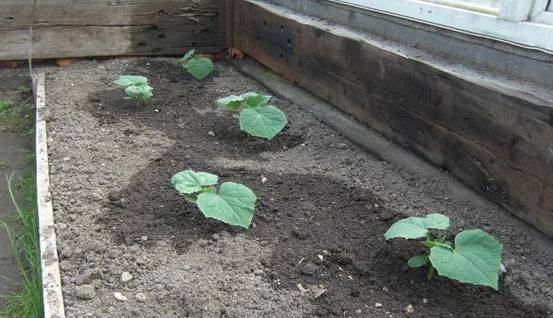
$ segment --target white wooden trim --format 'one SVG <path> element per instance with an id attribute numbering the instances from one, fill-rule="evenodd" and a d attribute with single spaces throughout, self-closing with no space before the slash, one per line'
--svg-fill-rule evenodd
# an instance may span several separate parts
<path id="1" fill-rule="evenodd" d="M 499 12 L 498 17 L 503 20 L 518 22 L 527 21 L 532 10 L 534 2 L 533 0 L 501 0 L 500 4 L 500 8 Z"/>
<path id="2" fill-rule="evenodd" d="M 492 39 L 524 47 L 536 49 L 553 54 L 553 25 L 530 22 L 519 22 L 504 20 L 498 18 L 499 10 L 494 14 L 480 10 L 476 7 L 470 10 L 463 8 L 417 0 L 331 0 L 331 1 L 374 11 L 381 12 L 461 32 Z M 513 18 L 518 17 L 515 13 L 511 13 Z"/>
<path id="3" fill-rule="evenodd" d="M 36 161 L 36 182 L 39 241 L 43 304 L 44 318 L 65 318 L 64 305 L 61 284 L 59 264 L 56 242 L 56 235 L 54 223 L 52 203 L 50 190 L 47 139 L 45 113 L 46 109 L 45 92 L 45 78 L 44 74 L 39 74 L 38 77 L 33 79 L 35 91 L 36 111 L 35 141 Z"/>
<path id="4" fill-rule="evenodd" d="M 553 25 L 553 11 L 542 11 L 542 12 L 535 17 L 534 17 L 532 21 L 538 23 L 549 24 Z M 553 41 L 553 37 L 552 36 L 551 41 Z"/>

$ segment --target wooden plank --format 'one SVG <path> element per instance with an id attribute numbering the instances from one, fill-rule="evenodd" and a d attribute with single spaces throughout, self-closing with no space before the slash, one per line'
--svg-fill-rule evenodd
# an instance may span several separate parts
<path id="1" fill-rule="evenodd" d="M 69 26 L 84 25 L 134 25 L 157 24 L 166 17 L 181 17 L 185 19 L 193 19 L 202 16 L 217 16 L 218 0 L 117 0 L 88 0 L 78 4 L 73 0 L 39 0 L 37 4 L 34 22 L 39 26 L 56 26 L 65 25 Z M 0 28 L 14 28 L 19 27 L 28 28 L 31 21 L 33 0 L 3 0 L 0 6 Z"/>
<path id="2" fill-rule="evenodd" d="M 547 233 L 553 236 L 553 182 L 551 165 L 553 161 L 553 106 L 550 101 L 519 92 L 507 90 L 486 82 L 463 77 L 406 56 L 397 50 L 341 27 L 331 26 L 258 1 L 242 0 L 236 2 L 233 32 L 234 45 L 263 63 L 374 128 L 439 165 L 452 171 L 459 179 Z"/>
<path id="3" fill-rule="evenodd" d="M 33 58 L 82 57 L 91 56 L 179 54 L 194 46 L 202 51 L 218 51 L 217 0 L 122 0 L 118 1 L 104 0 L 94 0 L 78 5 L 73 4 L 71 0 L 49 0 L 39 2 L 35 13 Z M 26 59 L 31 41 L 29 31 L 32 0 L 8 0 L 0 4 L 0 60 Z"/>
<path id="4" fill-rule="evenodd" d="M 46 121 L 43 116 L 46 110 L 45 87 L 45 75 L 41 73 L 34 80 L 34 88 L 36 104 L 36 120 L 35 125 L 36 176 L 37 206 L 40 258 L 40 269 L 42 281 L 42 293 L 44 317 L 53 318 L 65 318 L 63 295 L 61 287 L 61 283 L 59 263 L 56 240 L 56 233 L 54 221 L 49 179 L 48 153 Z"/>
<path id="5" fill-rule="evenodd" d="M 233 30 L 232 32 L 233 23 L 232 23 L 234 4 L 234 0 L 219 0 L 219 13 L 218 17 L 219 27 L 219 46 L 224 49 L 230 48 L 232 43 L 232 38 Z"/>

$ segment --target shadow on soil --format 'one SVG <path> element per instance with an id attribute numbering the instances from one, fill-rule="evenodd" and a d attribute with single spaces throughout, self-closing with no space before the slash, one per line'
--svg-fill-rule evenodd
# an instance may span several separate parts
<path id="1" fill-rule="evenodd" d="M 273 255 L 262 262 L 267 269 L 267 278 L 278 288 L 295 289 L 298 282 L 304 286 L 324 285 L 328 292 L 313 301 L 317 308 L 313 315 L 323 317 L 363 316 L 354 313 L 359 308 L 365 312 L 377 302 L 384 304 L 384 309 L 369 311 L 376 316 L 384 316 L 386 311 L 397 313 L 410 303 L 414 306 L 418 317 L 448 317 L 452 314 L 464 317 L 546 317 L 545 309 L 523 305 L 505 285 L 497 292 L 486 288 L 464 285 L 439 277 L 427 283 L 425 270 L 408 269 L 406 259 L 419 248 L 417 242 L 400 241 L 391 243 L 384 241 L 383 234 L 390 224 L 405 215 L 378 207 L 379 200 L 371 192 L 322 175 L 278 174 L 263 172 L 268 181 L 261 183 L 259 172 L 238 168 L 227 169 L 210 165 L 210 160 L 215 157 L 261 161 L 260 153 L 294 147 L 304 141 L 306 128 L 297 115 L 289 113 L 291 126 L 283 135 L 270 142 L 245 139 L 230 115 L 220 113 L 212 103 L 216 96 L 201 83 L 181 80 L 183 74 L 169 63 L 147 66 L 140 60 L 137 66 L 130 67 L 129 74 L 147 74 L 150 67 L 162 71 L 169 80 L 154 79 L 156 113 L 152 108 L 138 109 L 131 105 L 121 105 L 122 92 L 112 91 L 89 97 L 88 108 L 106 126 L 123 120 L 133 122 L 137 127 L 146 126 L 161 132 L 176 141 L 175 147 L 132 178 L 131 186 L 122 191 L 110 194 L 109 211 L 98 221 L 112 235 L 116 244 L 140 244 L 152 248 L 158 240 L 172 242 L 178 251 L 185 252 L 189 245 L 199 239 L 211 240 L 212 235 L 224 231 L 234 234 L 242 231 L 203 217 L 195 206 L 187 203 L 169 186 L 168 181 L 174 173 L 188 168 L 218 174 L 222 180 L 240 182 L 255 190 L 258 199 L 254 227 L 246 234 L 252 238 L 272 241 Z M 140 241 L 144 234 L 150 238 L 147 242 Z M 140 131 L 129 131 L 129 138 Z M 206 133 L 210 130 L 216 134 L 215 138 Z"/>

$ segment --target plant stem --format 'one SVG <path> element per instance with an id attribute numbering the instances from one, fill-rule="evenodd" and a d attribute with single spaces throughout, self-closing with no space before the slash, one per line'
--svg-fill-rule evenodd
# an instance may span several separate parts
<path id="1" fill-rule="evenodd" d="M 427 279 L 429 282 L 432 278 L 435 272 L 435 269 L 431 264 L 428 272 Z"/>

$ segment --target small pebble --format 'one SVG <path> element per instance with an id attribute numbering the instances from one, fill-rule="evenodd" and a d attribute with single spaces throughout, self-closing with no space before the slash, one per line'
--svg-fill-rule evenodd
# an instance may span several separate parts
<path id="1" fill-rule="evenodd" d="M 139 302 L 144 302 L 146 301 L 146 297 L 145 295 L 141 293 L 137 293 L 135 296 L 135 299 Z"/>
<path id="2" fill-rule="evenodd" d="M 375 303 L 375 308 L 379 308 L 383 307 L 383 304 L 379 303 Z"/>
<path id="3" fill-rule="evenodd" d="M 208 134 L 209 135 L 214 137 L 216 135 L 213 131 L 209 131 Z"/>
<path id="4" fill-rule="evenodd" d="M 75 294 L 76 298 L 83 300 L 90 300 L 96 297 L 96 294 L 94 286 L 90 285 L 82 285 L 75 288 Z"/>
<path id="5" fill-rule="evenodd" d="M 428 299 L 427 298 L 423 298 L 422 300 L 423 304 L 427 304 L 428 303 Z"/>
<path id="6" fill-rule="evenodd" d="M 121 278 L 120 278 L 123 283 L 129 282 L 130 281 L 134 278 L 133 275 L 132 275 L 128 272 L 124 272 L 121 274 Z"/>
<path id="7" fill-rule="evenodd" d="M 122 294 L 118 292 L 115 292 L 113 295 L 116 300 L 121 301 L 126 301 L 127 299 L 127 297 L 126 297 Z"/>
<path id="8" fill-rule="evenodd" d="M 414 307 L 410 304 L 408 305 L 404 308 L 404 312 L 407 316 L 411 316 L 412 315 L 415 313 Z"/>

